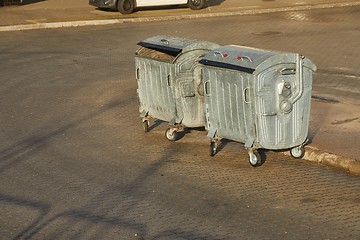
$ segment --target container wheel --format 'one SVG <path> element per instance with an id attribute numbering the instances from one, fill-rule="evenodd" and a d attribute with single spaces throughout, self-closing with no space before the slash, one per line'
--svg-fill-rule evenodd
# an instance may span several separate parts
<path id="1" fill-rule="evenodd" d="M 144 120 L 143 123 L 143 128 L 145 133 L 147 133 L 149 130 L 149 121 L 148 120 Z"/>
<path id="2" fill-rule="evenodd" d="M 178 132 L 174 129 L 169 128 L 165 131 L 165 135 L 168 140 L 172 141 L 176 141 L 178 138 Z"/>
<path id="3" fill-rule="evenodd" d="M 209 150 L 210 156 L 214 156 L 216 154 L 217 146 L 216 148 L 216 143 L 212 141 L 211 141 L 209 146 Z"/>
<path id="4" fill-rule="evenodd" d="M 299 159 L 303 158 L 303 157 L 305 154 L 305 150 L 304 146 L 297 146 L 299 147 L 295 147 L 290 150 L 290 152 L 291 156 L 297 159 Z"/>
<path id="5" fill-rule="evenodd" d="M 135 8 L 134 0 L 118 0 L 117 5 L 117 10 L 122 14 L 129 14 L 133 12 Z"/>
<path id="6" fill-rule="evenodd" d="M 252 167 L 257 167 L 262 165 L 261 157 L 260 157 L 259 153 L 255 152 L 251 152 L 250 154 L 249 152 L 249 162 Z"/>
<path id="7" fill-rule="evenodd" d="M 199 10 L 203 8 L 204 8 L 205 2 L 205 0 L 188 0 L 188 7 L 192 9 L 193 10 Z"/>

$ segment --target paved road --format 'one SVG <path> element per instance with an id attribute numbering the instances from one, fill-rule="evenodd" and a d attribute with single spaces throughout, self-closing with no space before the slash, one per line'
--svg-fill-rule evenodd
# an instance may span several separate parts
<path id="1" fill-rule="evenodd" d="M 192 130 L 177 142 L 168 142 L 163 135 L 167 125 L 158 121 L 148 134 L 143 133 L 138 115 L 133 55 L 137 47 L 135 43 L 149 36 L 160 34 L 167 34 L 213 41 L 222 44 L 233 43 L 276 50 L 301 52 L 315 62 L 320 70 L 314 87 L 317 94 L 330 96 L 358 105 L 358 94 L 350 95 L 351 91 L 358 91 L 358 47 L 359 31 L 357 19 L 359 8 L 341 9 L 225 18 L 121 25 L 22 32 L 0 33 L 1 73 L 0 116 L 0 235 L 5 239 L 217 239 L 360 239 L 360 178 L 317 165 L 292 159 L 279 153 L 267 152 L 265 164 L 259 168 L 251 168 L 247 161 L 247 155 L 241 144 L 226 141 L 221 151 L 213 158 L 208 157 L 208 141 L 203 130 Z M 325 76 L 335 76 L 353 86 L 335 85 Z M 320 84 L 328 86 L 322 89 Z"/>
<path id="2" fill-rule="evenodd" d="M 253 10 L 270 9 L 286 7 L 308 6 L 326 4 L 351 4 L 355 0 L 265 0 L 213 0 L 209 1 L 206 7 L 199 11 L 190 10 L 186 5 L 163 7 L 159 7 L 141 8 L 129 15 L 122 15 L 115 11 L 103 11 L 89 5 L 87 0 L 49 0 L 45 1 L 37 0 L 33 0 L 33 4 L 29 4 L 21 6 L 9 7 L 0 8 L 0 26 L 5 26 L 19 24 L 27 24 L 66 21 L 87 20 L 116 19 L 163 17 L 180 17 L 185 15 L 192 16 L 199 14 L 207 14 L 224 13 L 228 14 L 244 10 Z"/>

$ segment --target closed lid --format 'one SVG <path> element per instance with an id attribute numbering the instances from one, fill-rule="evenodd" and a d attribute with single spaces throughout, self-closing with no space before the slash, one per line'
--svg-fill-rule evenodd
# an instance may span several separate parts
<path id="1" fill-rule="evenodd" d="M 264 62 L 270 58 L 277 55 L 281 55 L 286 54 L 281 52 L 270 51 L 253 48 L 240 46 L 231 45 L 227 45 L 215 49 L 207 54 L 201 59 L 200 63 L 206 65 L 237 70 L 244 72 L 251 73 L 251 74 Z"/>
<path id="2" fill-rule="evenodd" d="M 199 42 L 196 40 L 191 40 L 183 38 L 167 36 L 155 36 L 144 40 L 138 43 L 138 45 L 155 50 L 162 51 L 175 56 L 181 53 L 184 48 L 194 43 Z"/>

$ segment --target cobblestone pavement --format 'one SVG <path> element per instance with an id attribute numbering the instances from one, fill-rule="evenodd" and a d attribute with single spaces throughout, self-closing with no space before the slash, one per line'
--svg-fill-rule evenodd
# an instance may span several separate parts
<path id="1" fill-rule="evenodd" d="M 203 129 L 190 129 L 178 142 L 168 142 L 163 135 L 168 124 L 156 121 L 148 134 L 143 133 L 139 116 L 136 95 L 136 83 L 134 79 L 133 54 L 137 47 L 135 43 L 150 35 L 162 33 L 191 37 L 209 34 L 207 38 L 216 42 L 249 43 L 255 39 L 255 45 L 272 47 L 282 45 L 286 50 L 295 40 L 290 37 L 276 43 L 266 38 L 246 38 L 253 35 L 245 30 L 227 31 L 221 36 L 222 26 L 233 23 L 233 19 L 229 18 L 212 24 L 217 31 L 208 33 L 204 27 L 210 23 L 206 20 L 197 22 L 191 21 L 89 28 L 53 30 L 0 34 L 1 69 L 0 106 L 1 112 L 0 153 L 0 235 L 4 239 L 156 239 L 163 240 L 186 239 L 360 239 L 360 182 L 358 177 L 300 160 L 296 160 L 275 152 L 266 152 L 266 162 L 262 167 L 252 168 L 247 161 L 247 154 L 239 143 L 225 141 L 219 153 L 214 158 L 208 157 L 208 140 Z M 306 45 L 312 42 L 305 37 L 314 35 L 315 31 L 305 33 L 302 43 Z M 239 19 L 250 23 L 261 20 L 259 16 Z M 297 50 L 307 51 L 309 46 L 296 46 Z M 318 57 L 320 64 L 326 62 L 324 58 Z M 265 32 L 258 28 L 251 32 Z"/>

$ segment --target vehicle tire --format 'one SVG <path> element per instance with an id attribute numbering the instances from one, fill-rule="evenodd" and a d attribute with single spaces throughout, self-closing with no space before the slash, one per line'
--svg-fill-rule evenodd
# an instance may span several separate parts
<path id="1" fill-rule="evenodd" d="M 300 159 L 304 157 L 305 153 L 305 148 L 302 146 L 297 146 L 299 147 L 295 147 L 290 150 L 290 152 L 291 156 L 297 159 Z"/>
<path id="2" fill-rule="evenodd" d="M 135 8 L 135 4 L 134 0 L 118 0 L 117 5 L 117 10 L 122 14 L 129 14 L 133 12 Z"/>
<path id="3" fill-rule="evenodd" d="M 251 153 L 249 153 L 249 162 L 252 167 L 257 167 L 262 165 L 262 161 L 260 156 L 259 153 L 255 152 Z"/>
<path id="4" fill-rule="evenodd" d="M 203 8 L 204 8 L 205 4 L 205 0 L 188 0 L 188 7 L 192 9 L 193 10 L 199 10 Z"/>
<path id="5" fill-rule="evenodd" d="M 175 130 L 173 130 L 169 128 L 165 131 L 165 137 L 170 141 L 176 141 L 178 138 L 178 132 Z"/>

